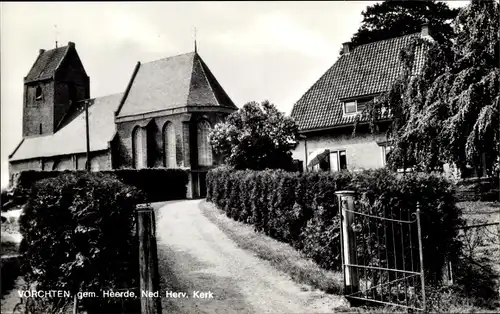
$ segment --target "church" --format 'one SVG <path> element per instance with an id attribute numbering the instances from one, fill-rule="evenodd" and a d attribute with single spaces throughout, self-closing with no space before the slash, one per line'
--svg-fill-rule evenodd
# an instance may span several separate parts
<path id="1" fill-rule="evenodd" d="M 206 172 L 221 162 L 221 157 L 214 154 L 208 140 L 208 134 L 213 126 L 238 109 L 224 90 L 196 50 L 192 52 L 145 63 L 137 62 L 128 84 L 122 93 L 90 99 L 90 79 L 86 72 L 73 42 L 69 42 L 67 46 L 46 50 L 41 49 L 37 58 L 24 80 L 22 140 L 9 157 L 9 168 L 10 176 L 25 170 L 84 170 L 88 161 L 92 171 L 128 168 L 136 169 L 161 167 L 185 169 L 189 171 L 188 197 L 204 197 L 206 192 L 205 180 Z M 166 189 L 169 182 L 164 182 Z"/>

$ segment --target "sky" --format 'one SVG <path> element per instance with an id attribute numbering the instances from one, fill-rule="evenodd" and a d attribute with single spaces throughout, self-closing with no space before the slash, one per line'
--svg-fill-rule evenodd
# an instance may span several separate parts
<path id="1" fill-rule="evenodd" d="M 56 39 L 61 47 L 73 41 L 90 80 L 91 98 L 99 97 L 124 91 L 137 61 L 146 62 L 194 51 L 195 28 L 198 52 L 235 104 L 240 107 L 249 101 L 260 101 L 268 100 L 276 105 L 280 111 L 289 114 L 294 104 L 309 88 L 336 60 L 342 43 L 348 41 L 360 26 L 363 9 L 379 1 L 277 2 L 249 2 L 21 2 L 0 2 L 1 114 L 1 186 L 5 187 L 8 182 L 8 157 L 22 139 L 23 78 L 29 71 L 41 49 L 55 49 Z M 452 8 L 466 5 L 466 1 L 447 1 Z"/>

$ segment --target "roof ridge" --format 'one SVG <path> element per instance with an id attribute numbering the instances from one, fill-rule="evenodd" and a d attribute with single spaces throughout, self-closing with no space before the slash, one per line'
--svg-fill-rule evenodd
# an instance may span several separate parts
<path id="1" fill-rule="evenodd" d="M 98 98 L 104 98 L 113 96 L 117 96 L 122 94 L 125 92 L 118 92 L 114 93 L 101 96 L 97 96 L 92 98 L 80 99 L 82 100 L 77 101 L 77 103 L 82 102 L 88 100 L 94 100 Z"/>
<path id="2" fill-rule="evenodd" d="M 183 53 L 175 55 L 162 58 L 146 62 L 142 63 L 142 65 L 144 65 L 160 61 L 162 61 L 174 58 L 191 54 L 196 55 L 194 54 L 198 54 L 197 53 L 193 51 L 191 52 Z"/>
<path id="3" fill-rule="evenodd" d="M 414 33 L 408 34 L 400 36 L 384 39 L 377 41 L 372 42 L 357 46 L 353 49 L 353 51 L 358 48 L 360 47 L 367 46 L 383 42 L 399 39 L 406 37 L 408 37 L 418 35 L 420 34 L 420 32 L 416 32 Z"/>
<path id="4" fill-rule="evenodd" d="M 209 88 L 214 98 L 217 103 L 216 105 L 221 105 L 219 100 L 214 90 L 205 70 L 201 61 L 202 60 L 198 60 L 200 68 L 203 73 L 203 76 L 207 82 Z M 194 69 L 196 60 L 196 56 L 198 56 L 198 59 L 201 59 L 201 56 L 198 55 L 196 51 L 193 60 L 193 66 L 192 75 L 193 77 L 194 73 Z M 189 93 L 188 95 L 188 100 L 189 98 Z M 191 79 L 192 81 L 192 77 L 191 76 Z"/>
<path id="5" fill-rule="evenodd" d="M 67 45 L 67 46 L 60 47 L 62 48 L 65 47 L 66 48 L 64 54 L 60 59 L 57 65 L 54 70 L 54 76 L 55 78 L 55 74 L 58 70 L 64 60 L 67 56 L 70 48 L 70 45 Z M 40 72 L 43 73 L 43 72 L 44 71 Z M 54 53 L 53 56 L 55 55 Z"/>

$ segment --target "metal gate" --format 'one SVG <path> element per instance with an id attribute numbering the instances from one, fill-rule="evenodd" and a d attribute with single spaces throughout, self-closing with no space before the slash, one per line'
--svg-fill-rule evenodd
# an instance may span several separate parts
<path id="1" fill-rule="evenodd" d="M 344 295 L 353 303 L 365 301 L 386 305 L 402 307 L 408 310 L 426 311 L 424 272 L 420 222 L 420 212 L 417 205 L 417 212 L 412 214 L 408 211 L 397 210 L 397 212 L 389 209 L 382 213 L 376 213 L 374 207 L 368 206 L 356 199 L 353 191 L 337 191 L 339 202 L 342 266 L 344 281 Z"/>

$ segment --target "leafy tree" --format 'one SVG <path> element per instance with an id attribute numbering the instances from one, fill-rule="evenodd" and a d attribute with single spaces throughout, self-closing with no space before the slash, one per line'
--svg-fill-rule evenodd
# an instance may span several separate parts
<path id="1" fill-rule="evenodd" d="M 369 43 L 410 34 L 420 32 L 423 24 L 427 23 L 432 31 L 436 40 L 441 43 L 448 41 L 453 37 L 453 30 L 450 23 L 456 16 L 459 10 L 455 9 L 450 9 L 447 4 L 433 0 L 427 1 L 414 1 L 388 0 L 368 7 L 362 12 L 363 18 L 362 24 L 356 33 L 351 37 L 351 46 L 352 48 Z"/>
<path id="2" fill-rule="evenodd" d="M 499 5 L 497 1 L 474 1 L 460 11 L 453 25 L 456 35 L 450 50 L 453 54 L 452 62 L 446 55 L 447 46 L 436 42 L 432 42 L 419 38 L 400 54 L 405 67 L 401 76 L 379 100 L 366 109 L 374 130 L 384 107 L 394 116 L 388 134 L 393 140 L 394 148 L 389 155 L 388 162 L 391 167 L 405 167 L 411 165 L 423 171 L 433 171 L 443 163 L 449 163 L 456 166 L 463 175 L 469 165 L 478 171 L 485 170 L 489 175 L 499 170 L 499 146 L 500 64 Z M 415 52 L 422 48 L 426 56 L 424 65 L 420 73 L 414 72 Z"/>
<path id="3" fill-rule="evenodd" d="M 292 163 L 291 150 L 297 146 L 298 134 L 298 127 L 293 120 L 277 110 L 275 106 L 266 101 L 259 104 L 255 102 L 249 102 L 236 112 L 232 113 L 225 122 L 217 124 L 209 135 L 210 143 L 217 154 L 223 156 L 226 163 L 238 169 L 249 169 L 260 170 L 268 168 L 273 169 L 292 169 Z"/>

